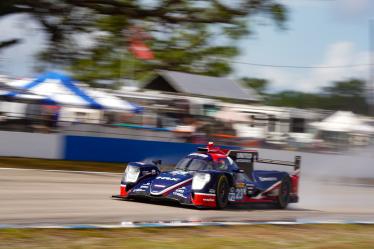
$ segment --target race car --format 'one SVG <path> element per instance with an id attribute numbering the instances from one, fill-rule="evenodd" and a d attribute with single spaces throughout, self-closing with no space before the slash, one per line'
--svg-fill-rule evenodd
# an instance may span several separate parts
<path id="1" fill-rule="evenodd" d="M 174 170 L 163 172 L 159 171 L 160 160 L 149 163 L 141 162 L 133 162 L 128 164 L 121 180 L 120 194 L 112 196 L 113 198 L 139 200 L 144 198 L 153 200 L 170 200 L 178 202 L 183 205 L 192 205 L 198 208 L 210 208 L 223 209 L 232 204 L 249 203 L 269 203 L 280 209 L 286 208 L 288 204 L 298 202 L 298 189 L 301 157 L 296 156 L 294 161 L 286 161 L 263 159 L 259 158 L 259 153 L 254 150 L 230 150 L 217 147 L 211 141 L 207 147 L 203 147 L 181 159 L 176 165 Z M 269 170 L 254 170 L 254 163 L 276 164 L 293 167 L 292 172 Z"/>

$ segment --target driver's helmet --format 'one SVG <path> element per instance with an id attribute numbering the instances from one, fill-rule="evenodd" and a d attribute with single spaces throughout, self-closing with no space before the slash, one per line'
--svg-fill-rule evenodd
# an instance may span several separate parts
<path id="1" fill-rule="evenodd" d="M 219 170 L 224 170 L 226 169 L 226 165 L 224 159 L 218 159 L 216 163 L 216 168 Z"/>

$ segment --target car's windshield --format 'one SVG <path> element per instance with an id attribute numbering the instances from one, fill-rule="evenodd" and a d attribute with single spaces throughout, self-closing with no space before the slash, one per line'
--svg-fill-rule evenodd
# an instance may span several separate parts
<path id="1" fill-rule="evenodd" d="M 196 158 L 190 158 L 186 157 L 188 158 L 184 158 L 180 161 L 178 163 L 176 166 L 176 169 L 181 170 L 191 171 L 204 170 L 212 169 L 212 167 L 211 163 L 205 160 L 200 159 Z"/>
<path id="2" fill-rule="evenodd" d="M 176 169 L 182 170 L 186 170 L 185 169 L 187 166 L 191 159 L 192 158 L 184 158 L 178 162 L 176 166 Z"/>

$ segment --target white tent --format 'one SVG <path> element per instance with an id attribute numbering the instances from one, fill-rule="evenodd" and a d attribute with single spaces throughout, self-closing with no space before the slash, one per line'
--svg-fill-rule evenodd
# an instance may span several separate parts
<path id="1" fill-rule="evenodd" d="M 214 117 L 221 120 L 225 121 L 234 122 L 249 122 L 249 120 L 248 115 L 242 112 L 240 112 L 228 107 L 224 107 L 219 111 L 215 113 Z"/>
<path id="2" fill-rule="evenodd" d="M 48 98 L 48 97 L 37 94 L 34 93 L 26 89 L 14 86 L 12 86 L 6 83 L 2 82 L 0 82 L 0 100 L 2 100 L 18 102 L 27 101 L 25 102 L 31 101 L 35 101 L 40 102 L 49 103 Z"/>
<path id="3" fill-rule="evenodd" d="M 88 95 L 92 97 L 96 102 L 107 109 L 114 110 L 135 110 L 141 108 L 129 102 L 123 100 L 104 91 L 95 90 L 91 89 L 85 89 Z"/>
<path id="4" fill-rule="evenodd" d="M 320 122 L 314 122 L 309 124 L 319 130 L 338 132 L 356 132 L 369 133 L 374 132 L 374 128 L 371 126 L 366 124 L 358 117 L 354 113 L 347 111 L 338 111 L 333 114 Z"/>

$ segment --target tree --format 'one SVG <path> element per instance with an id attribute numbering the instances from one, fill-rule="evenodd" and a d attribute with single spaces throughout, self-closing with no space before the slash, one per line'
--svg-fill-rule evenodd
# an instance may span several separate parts
<path id="1" fill-rule="evenodd" d="M 358 79 L 351 79 L 346 81 L 340 81 L 334 82 L 333 86 L 323 88 L 323 94 L 325 98 L 325 104 L 328 109 L 343 110 L 350 110 L 356 113 L 368 114 L 369 110 L 369 104 L 367 100 L 366 84 L 365 81 Z"/>
<path id="2" fill-rule="evenodd" d="M 266 104 L 276 106 L 284 106 L 300 108 L 323 108 L 323 102 L 321 102 L 321 98 L 319 94 L 315 94 L 293 91 L 281 91 L 283 92 L 268 95 L 267 98 Z"/>
<path id="3" fill-rule="evenodd" d="M 267 79 L 251 78 L 245 77 L 241 79 L 240 80 L 244 86 L 250 88 L 254 89 L 260 94 L 264 94 L 269 84 L 269 82 Z"/>
<path id="4" fill-rule="evenodd" d="M 232 71 L 227 59 L 239 54 L 236 41 L 251 32 L 249 25 L 256 16 L 269 16 L 280 28 L 284 27 L 286 16 L 286 8 L 276 0 L 243 0 L 239 1 L 211 0 L 192 1 L 188 0 L 156 0 L 152 1 L 134 0 L 12 0 L 0 3 L 0 17 L 17 13 L 27 13 L 34 19 L 41 23 L 49 35 L 49 47 L 40 55 L 40 59 L 47 62 L 66 66 L 81 79 L 93 84 L 98 83 L 100 79 L 115 80 L 122 74 L 128 77 L 139 79 L 149 76 L 149 72 L 159 69 L 177 70 L 216 76 L 227 75 Z M 128 30 L 135 25 L 140 26 L 154 38 L 147 43 L 156 54 L 156 59 L 150 62 L 134 60 L 130 54 L 124 54 L 124 47 L 127 45 L 122 31 Z M 94 40 L 94 45 L 86 46 L 86 40 Z M 121 73 L 121 63 L 125 65 Z"/>
<path id="5" fill-rule="evenodd" d="M 284 91 L 279 93 L 268 95 L 267 100 L 267 104 L 277 106 L 285 106 L 301 108 L 316 108 L 334 110 L 345 110 L 363 114 L 369 114 L 369 103 L 366 92 L 365 81 L 358 79 L 351 79 L 344 81 L 336 81 L 330 86 L 322 88 L 321 92 L 315 94 L 293 91 Z"/>

